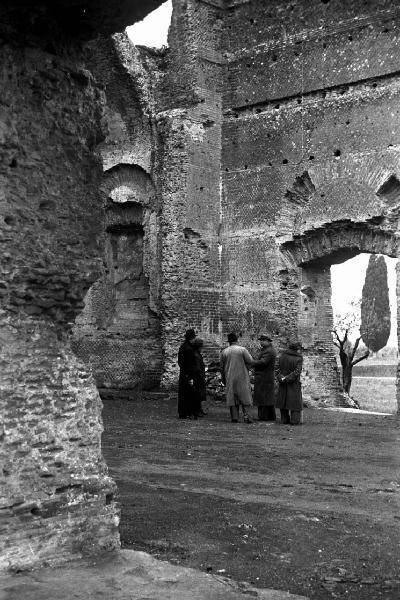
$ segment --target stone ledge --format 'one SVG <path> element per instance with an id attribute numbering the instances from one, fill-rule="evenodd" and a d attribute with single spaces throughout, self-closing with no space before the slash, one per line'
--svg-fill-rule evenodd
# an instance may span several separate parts
<path id="1" fill-rule="evenodd" d="M 243 583 L 238 583 L 224 577 L 207 574 L 197 570 L 172 565 L 168 562 L 158 561 L 147 553 L 128 550 L 124 550 L 117 554 L 106 556 L 95 562 L 72 563 L 67 567 L 54 569 L 45 568 L 27 573 L 0 577 L 0 597 L 9 600 L 55 600 L 71 600 L 86 600 L 90 598 L 109 600 L 139 600 L 145 598 L 156 600 L 244 600 L 250 596 L 262 600 L 307 600 L 304 596 L 294 595 L 284 591 L 265 589 L 257 589 Z"/>

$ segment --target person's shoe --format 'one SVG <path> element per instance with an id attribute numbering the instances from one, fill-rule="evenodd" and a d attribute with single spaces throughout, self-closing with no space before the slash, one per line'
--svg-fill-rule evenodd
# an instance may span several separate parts
<path id="1" fill-rule="evenodd" d="M 239 422 L 238 419 L 231 419 L 231 422 L 234 423 L 238 423 Z"/>
<path id="2" fill-rule="evenodd" d="M 250 424 L 254 422 L 253 421 L 248 415 L 245 415 L 244 418 L 244 423 Z"/>

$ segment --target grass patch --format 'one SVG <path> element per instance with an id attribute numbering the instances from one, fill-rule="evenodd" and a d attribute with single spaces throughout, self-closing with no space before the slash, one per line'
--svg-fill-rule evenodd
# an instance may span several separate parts
<path id="1" fill-rule="evenodd" d="M 360 408 L 364 410 L 391 413 L 396 413 L 397 409 L 396 390 L 396 381 L 393 379 L 388 379 L 384 377 L 371 377 L 363 375 L 364 378 L 353 377 L 351 392 L 351 396 L 355 398 L 360 404 Z"/>

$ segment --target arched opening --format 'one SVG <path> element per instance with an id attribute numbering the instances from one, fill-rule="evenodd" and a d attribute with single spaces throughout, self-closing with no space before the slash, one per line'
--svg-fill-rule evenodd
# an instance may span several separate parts
<path id="1" fill-rule="evenodd" d="M 331 272 L 332 265 L 340 264 L 362 253 L 382 254 L 394 258 L 398 257 L 397 241 L 394 235 L 380 228 L 380 223 L 355 223 L 349 219 L 328 224 L 323 227 L 312 230 L 285 243 L 281 247 L 287 261 L 299 269 L 300 292 L 297 329 L 305 347 L 304 372 L 305 376 L 304 387 L 305 394 L 322 405 L 342 405 L 344 401 L 341 389 L 340 376 L 331 334 L 333 323 Z"/>
<path id="2" fill-rule="evenodd" d="M 85 308 L 77 320 L 74 331 L 74 350 L 92 367 L 97 386 L 103 395 L 114 391 L 151 389 L 159 385 L 162 367 L 160 336 L 160 321 L 158 316 L 156 263 L 157 235 L 157 219 L 154 209 L 154 189 L 149 175 L 137 165 L 119 165 L 106 172 L 103 187 L 105 210 L 105 251 L 103 276 L 90 289 L 85 300 Z"/>
<path id="3" fill-rule="evenodd" d="M 398 355 L 396 273 L 397 259 L 385 257 L 390 308 L 390 334 L 385 346 L 376 353 L 369 351 L 362 338 L 354 355 L 353 362 L 358 360 L 352 370 L 352 374 L 350 394 L 362 410 L 386 413 L 397 413 L 396 390 L 396 376 Z M 362 290 L 365 282 L 366 272 L 371 254 L 363 253 L 347 261 L 331 267 L 332 295 L 332 302 L 334 321 L 334 329 L 340 326 L 342 330 L 341 339 L 343 340 L 343 327 L 348 328 L 349 341 L 345 343 L 347 352 L 351 354 L 360 335 Z M 341 372 L 343 370 L 338 359 L 338 367 Z M 336 355 L 339 359 L 339 348 Z M 362 358 L 368 354 L 367 359 Z"/>

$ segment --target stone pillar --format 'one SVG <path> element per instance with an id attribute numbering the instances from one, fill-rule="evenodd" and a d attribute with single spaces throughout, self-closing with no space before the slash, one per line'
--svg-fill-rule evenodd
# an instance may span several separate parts
<path id="1" fill-rule="evenodd" d="M 103 136 L 102 121 L 104 100 L 89 74 L 78 61 L 76 47 L 66 45 L 60 57 L 50 48 L 22 44 L 22 38 L 0 45 L 2 68 L 0 80 L 0 139 L 0 250 L 2 258 L 0 280 L 0 417 L 0 520 L 0 568 L 18 569 L 46 563 L 57 563 L 90 552 L 119 547 L 118 512 L 114 500 L 114 486 L 101 455 L 101 401 L 89 371 L 70 351 L 69 332 L 77 314 L 81 311 L 86 290 L 100 275 L 103 249 L 102 210 L 98 192 L 102 169 L 92 151 Z"/>
<path id="2" fill-rule="evenodd" d="M 329 404 L 338 404 L 340 396 L 340 378 L 335 356 L 331 333 L 333 325 L 333 318 L 331 300 L 331 280 L 330 265 L 314 267 L 300 267 L 301 281 L 298 317 L 298 335 L 304 346 L 303 388 L 304 394 L 310 396 L 313 400 L 325 402 Z"/>

